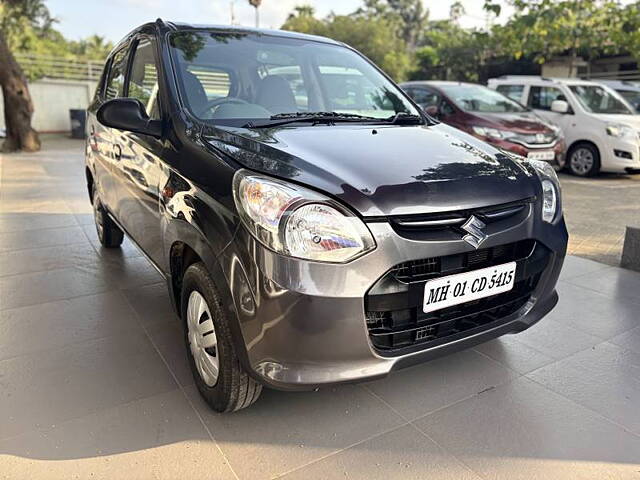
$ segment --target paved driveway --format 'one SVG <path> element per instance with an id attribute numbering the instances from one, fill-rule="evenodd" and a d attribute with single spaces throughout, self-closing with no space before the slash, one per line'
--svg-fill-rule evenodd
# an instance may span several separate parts
<path id="1" fill-rule="evenodd" d="M 560 175 L 562 185 L 566 220 L 570 233 L 569 253 L 615 266 L 619 265 L 626 225 L 640 226 L 640 175 L 604 175 L 594 178 L 584 179 L 565 174 Z"/>
<path id="2" fill-rule="evenodd" d="M 640 275 L 575 257 L 568 258 L 559 287 L 561 302 L 553 313 L 529 331 L 399 372 L 384 380 L 308 393 L 265 392 L 259 402 L 248 410 L 228 415 L 213 414 L 199 399 L 186 364 L 178 320 L 171 313 L 168 296 L 159 276 L 130 244 L 115 252 L 98 248 L 86 195 L 79 144 L 53 141 L 39 154 L 2 157 L 0 196 L 0 479 L 80 478 L 257 479 L 276 477 L 310 479 L 358 478 L 365 479 L 640 479 Z"/>

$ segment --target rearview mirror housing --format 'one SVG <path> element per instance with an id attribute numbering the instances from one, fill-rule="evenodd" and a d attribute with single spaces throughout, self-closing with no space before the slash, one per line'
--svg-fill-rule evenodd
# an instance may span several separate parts
<path id="1" fill-rule="evenodd" d="M 159 120 L 153 120 L 149 118 L 142 103 L 138 99 L 130 98 L 118 98 L 107 101 L 99 107 L 96 115 L 99 122 L 103 125 L 109 127 L 140 134 L 149 135 L 159 139 L 162 135 L 162 122 Z"/>
<path id="2" fill-rule="evenodd" d="M 565 114 L 569 112 L 569 105 L 566 101 L 562 100 L 554 100 L 551 104 L 551 111 L 558 113 Z"/>

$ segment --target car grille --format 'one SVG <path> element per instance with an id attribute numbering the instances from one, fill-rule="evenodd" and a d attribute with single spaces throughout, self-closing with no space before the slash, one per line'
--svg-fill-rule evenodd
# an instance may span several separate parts
<path id="1" fill-rule="evenodd" d="M 442 344 L 493 327 L 526 304 L 537 284 L 541 274 L 548 263 L 551 252 L 541 244 L 531 239 L 455 255 L 422 259 L 403 263 L 391 269 L 370 289 L 365 298 L 366 322 L 371 343 L 380 354 L 391 356 L 400 355 Z M 444 276 L 479 269 L 513 261 L 517 262 L 516 277 L 511 291 L 424 314 L 422 310 L 424 284 L 428 280 Z"/>

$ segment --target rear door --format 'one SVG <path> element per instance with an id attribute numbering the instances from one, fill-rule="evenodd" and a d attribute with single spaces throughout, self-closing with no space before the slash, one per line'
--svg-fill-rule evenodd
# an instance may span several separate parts
<path id="1" fill-rule="evenodd" d="M 161 140 L 147 135 L 123 131 L 117 131 L 117 143 L 121 152 L 121 157 L 116 169 L 117 191 L 117 216 L 123 227 L 132 238 L 155 263 L 160 264 L 162 260 L 162 248 L 159 205 L 160 179 L 166 169 L 160 158 L 163 147 Z M 155 120 L 161 119 L 159 87 L 155 40 L 151 36 L 141 35 L 134 40 L 132 48 L 130 66 L 126 77 L 125 92 L 126 97 L 138 99 L 144 106 L 149 117 Z"/>
<path id="2" fill-rule="evenodd" d="M 115 214 L 117 202 L 116 187 L 114 177 L 114 172 L 120 160 L 120 151 L 114 136 L 114 130 L 102 125 L 94 119 L 89 122 L 89 142 L 92 149 L 95 153 L 95 180 L 99 193 L 101 201 L 109 211 Z M 91 108 L 96 110 L 104 102 L 122 96 L 124 91 L 124 78 L 127 61 L 127 47 L 125 46 L 111 56 L 102 91 L 99 93 L 97 102 Z"/>

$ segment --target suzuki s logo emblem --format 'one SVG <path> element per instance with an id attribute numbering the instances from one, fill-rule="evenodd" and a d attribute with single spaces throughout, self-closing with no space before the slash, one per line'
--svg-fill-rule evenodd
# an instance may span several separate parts
<path id="1" fill-rule="evenodd" d="M 539 143 L 543 143 L 545 139 L 545 135 L 540 133 L 536 134 L 536 141 Z"/>
<path id="2" fill-rule="evenodd" d="M 473 215 L 460 227 L 468 234 L 463 237 L 463 240 L 477 249 L 480 245 L 487 237 L 483 230 L 486 226 L 485 223 L 475 216 Z"/>

